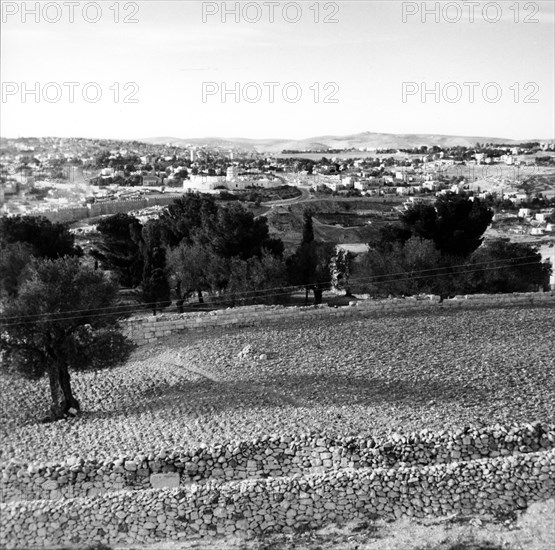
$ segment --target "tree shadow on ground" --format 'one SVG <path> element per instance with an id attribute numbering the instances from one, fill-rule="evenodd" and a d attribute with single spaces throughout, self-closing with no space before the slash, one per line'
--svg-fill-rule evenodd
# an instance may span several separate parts
<path id="1" fill-rule="evenodd" d="M 467 406 L 482 403 L 487 397 L 485 390 L 477 386 L 461 385 L 435 379 L 422 379 L 417 382 L 402 380 L 386 380 L 378 378 L 349 378 L 337 375 L 315 375 L 289 375 L 287 379 L 261 378 L 254 385 L 248 381 L 227 381 L 217 382 L 209 380 L 185 381 L 175 384 L 164 383 L 138 394 L 132 402 L 116 403 L 113 410 L 92 410 L 83 412 L 81 419 L 114 418 L 118 416 L 159 412 L 167 409 L 169 414 L 181 406 L 195 414 L 218 414 L 248 407 L 269 409 L 295 406 L 310 407 L 350 406 L 375 407 L 381 404 L 402 403 L 419 408 L 432 402 L 437 405 L 462 402 Z"/>
<path id="2" fill-rule="evenodd" d="M 281 400 L 268 392 L 260 392 L 240 381 L 232 383 L 224 382 L 218 382 L 204 379 L 197 381 L 186 381 L 175 384 L 164 383 L 135 395 L 133 401 L 124 403 L 116 403 L 112 410 L 83 410 L 81 419 L 113 418 L 122 415 L 129 415 L 162 411 L 167 408 L 169 412 L 182 404 L 192 412 L 204 414 L 217 413 L 247 407 L 278 407 L 283 405 Z"/>
<path id="3" fill-rule="evenodd" d="M 283 393 L 291 395 L 298 399 L 306 398 L 306 407 L 316 403 L 320 405 L 351 405 L 374 406 L 380 403 L 404 402 L 418 404 L 425 404 L 432 400 L 439 403 L 462 401 L 480 403 L 487 397 L 486 390 L 477 383 L 473 384 L 467 381 L 458 383 L 451 380 L 446 380 L 422 378 L 417 381 L 412 381 L 400 379 L 388 379 L 368 377 L 351 377 L 331 374 L 293 375 L 282 378 L 269 377 L 260 379 L 259 383 L 264 386 L 272 387 Z"/>
<path id="4" fill-rule="evenodd" d="M 268 374 L 254 380 L 216 381 L 205 379 L 162 382 L 135 393 L 131 399 L 122 396 L 122 401 L 115 397 L 112 403 L 104 402 L 97 407 L 84 407 L 77 421 L 86 422 L 109 418 L 115 419 L 121 416 L 163 412 L 166 408 L 169 415 L 179 412 L 204 415 L 217 414 L 248 408 L 259 408 L 270 409 L 288 407 L 331 407 L 350 406 L 375 407 L 381 404 L 405 404 L 419 409 L 431 402 L 437 405 L 449 403 L 461 403 L 466 406 L 477 406 L 487 398 L 485 390 L 476 384 L 423 378 L 417 381 L 363 377 L 349 377 L 332 374 L 315 374 L 291 375 L 279 378 Z"/>

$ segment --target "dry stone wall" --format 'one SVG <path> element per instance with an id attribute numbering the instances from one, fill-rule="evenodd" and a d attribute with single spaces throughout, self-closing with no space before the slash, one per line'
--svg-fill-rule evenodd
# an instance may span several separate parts
<path id="1" fill-rule="evenodd" d="M 429 431 L 408 435 L 394 435 L 390 438 L 374 439 L 335 439 L 318 435 L 290 436 L 267 436 L 255 441 L 230 443 L 211 447 L 202 446 L 188 451 L 174 451 L 162 450 L 155 454 L 127 456 L 101 462 L 78 459 L 47 465 L 8 463 L 0 464 L 2 502 L 24 500 L 69 498 L 91 496 L 114 491 L 148 489 L 154 487 L 185 485 L 212 480 L 228 482 L 241 479 L 289 476 L 349 468 L 394 468 L 410 466 L 420 466 L 516 455 L 555 449 L 555 425 L 536 424 L 509 428 L 498 426 L 479 429 L 469 428 L 453 432 L 438 433 Z"/>
<path id="2" fill-rule="evenodd" d="M 77 498 L 60 501 L 41 500 L 1 504 L 0 546 L 5 548 L 44 547 L 98 543 L 128 545 L 182 540 L 192 534 L 248 536 L 276 531 L 289 532 L 308 527 L 316 528 L 326 524 L 355 520 L 366 520 L 378 517 L 393 518 L 413 516 L 507 512 L 554 496 L 555 455 L 552 451 L 417 467 L 344 469 L 301 476 L 256 479 L 226 483 L 213 482 L 181 488 L 104 494 L 88 499 Z"/>
<path id="3" fill-rule="evenodd" d="M 539 293 L 521 293 L 488 295 L 484 294 L 457 296 L 452 299 L 440 301 L 439 296 L 423 296 L 405 298 L 378 300 L 361 300 L 354 302 L 348 307 L 330 307 L 326 305 L 305 307 L 291 307 L 258 305 L 254 306 L 231 308 L 208 312 L 177 314 L 165 314 L 154 316 L 129 318 L 122 323 L 124 333 L 138 345 L 152 344 L 158 340 L 177 332 L 193 330 L 210 330 L 233 326 L 240 327 L 253 326 L 263 323 L 277 323 L 288 319 L 334 317 L 352 317 L 399 311 L 419 310 L 428 308 L 439 309 L 451 309 L 481 307 L 496 307 L 531 304 L 555 306 L 555 292 L 541 292 Z"/>

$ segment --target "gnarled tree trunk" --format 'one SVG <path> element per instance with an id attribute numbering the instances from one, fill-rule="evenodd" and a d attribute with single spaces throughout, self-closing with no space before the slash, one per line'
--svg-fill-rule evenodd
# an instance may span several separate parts
<path id="1" fill-rule="evenodd" d="M 51 395 L 52 399 L 51 414 L 53 420 L 57 420 L 69 416 L 75 416 L 80 410 L 80 405 L 73 395 L 70 382 L 70 376 L 67 364 L 61 360 L 57 360 L 50 365 L 48 369 L 48 373 Z"/>

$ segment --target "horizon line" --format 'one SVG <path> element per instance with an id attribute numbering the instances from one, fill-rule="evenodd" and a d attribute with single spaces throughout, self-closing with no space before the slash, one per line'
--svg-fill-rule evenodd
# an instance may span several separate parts
<path id="1" fill-rule="evenodd" d="M 448 137 L 466 139 L 473 138 L 502 140 L 518 142 L 555 141 L 555 137 L 514 138 L 483 135 L 464 135 L 443 133 L 415 132 L 398 133 L 374 131 L 362 131 L 348 134 L 326 134 L 314 135 L 302 138 L 266 137 L 251 137 L 212 135 L 196 137 L 189 136 L 185 138 L 184 137 L 156 135 L 145 137 L 99 137 L 71 135 L 72 136 L 52 135 L 0 136 L 0 139 L 37 139 L 46 138 L 69 139 L 84 139 L 114 141 L 134 141 L 146 143 L 145 140 L 162 139 L 187 141 L 188 140 L 226 140 L 231 141 L 235 140 L 254 141 L 304 141 L 313 140 L 317 138 L 344 138 L 361 136 L 367 134 L 390 136 L 426 136 L 442 138 Z"/>

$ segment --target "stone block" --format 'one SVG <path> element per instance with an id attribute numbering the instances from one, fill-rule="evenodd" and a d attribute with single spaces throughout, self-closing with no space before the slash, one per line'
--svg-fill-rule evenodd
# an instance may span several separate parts
<path id="1" fill-rule="evenodd" d="M 179 487 L 180 481 L 180 475 L 177 473 L 160 473 L 156 474 L 150 474 L 150 484 L 152 488 L 157 489 L 168 488 L 172 488 Z"/>

